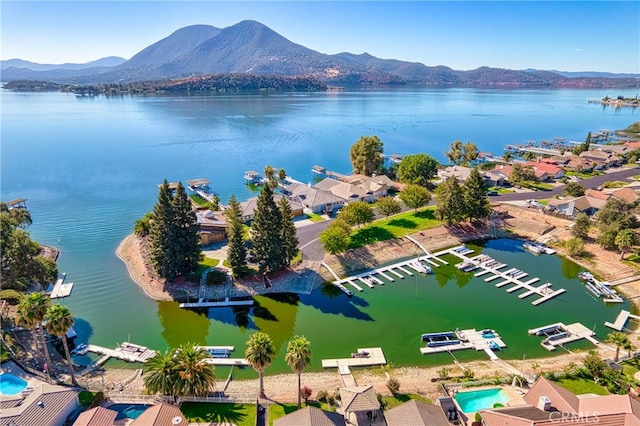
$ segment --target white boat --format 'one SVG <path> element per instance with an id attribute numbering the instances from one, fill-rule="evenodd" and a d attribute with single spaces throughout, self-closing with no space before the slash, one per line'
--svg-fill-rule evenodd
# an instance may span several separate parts
<path id="1" fill-rule="evenodd" d="M 431 268 L 430 267 L 425 265 L 421 262 L 417 260 L 411 263 L 411 265 L 418 271 L 422 273 L 428 274 L 432 272 Z"/>
<path id="2" fill-rule="evenodd" d="M 523 243 L 523 248 L 524 248 L 535 254 L 540 254 L 545 253 L 545 248 L 540 245 L 536 243 L 527 241 L 528 242 Z"/>

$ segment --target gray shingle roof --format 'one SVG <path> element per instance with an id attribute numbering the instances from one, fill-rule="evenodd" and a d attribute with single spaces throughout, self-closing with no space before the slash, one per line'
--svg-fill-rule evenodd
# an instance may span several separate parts
<path id="1" fill-rule="evenodd" d="M 274 426 L 345 426 L 345 420 L 341 414 L 325 411 L 315 407 L 309 406 L 291 413 L 274 421 Z"/>

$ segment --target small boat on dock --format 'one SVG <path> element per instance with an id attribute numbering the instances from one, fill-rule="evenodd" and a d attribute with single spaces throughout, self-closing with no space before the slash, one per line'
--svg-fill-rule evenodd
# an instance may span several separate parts
<path id="1" fill-rule="evenodd" d="M 412 267 L 412 268 L 421 273 L 428 274 L 432 273 L 432 269 L 428 266 L 423 264 L 423 263 L 418 260 L 415 260 L 408 265 Z"/>
<path id="2" fill-rule="evenodd" d="M 543 254 L 544 252 L 544 248 L 543 248 L 538 244 L 534 242 L 528 241 L 523 243 L 523 248 L 535 254 Z"/>
<path id="3" fill-rule="evenodd" d="M 454 332 L 441 332 L 439 333 L 430 333 L 422 334 L 421 339 L 427 343 L 426 347 L 436 347 L 452 345 L 457 345 L 461 343 L 461 342 L 456 336 Z"/>
<path id="4" fill-rule="evenodd" d="M 476 264 L 470 261 L 465 261 L 458 263 L 455 267 L 463 272 L 470 272 L 480 267 Z"/>
<path id="5" fill-rule="evenodd" d="M 597 280 L 593 274 L 587 271 L 583 271 L 578 274 L 578 278 L 584 282 L 587 289 L 594 295 L 599 298 L 602 298 L 605 303 L 619 303 L 623 302 L 622 297 L 614 290 L 610 288 L 608 282 Z"/>

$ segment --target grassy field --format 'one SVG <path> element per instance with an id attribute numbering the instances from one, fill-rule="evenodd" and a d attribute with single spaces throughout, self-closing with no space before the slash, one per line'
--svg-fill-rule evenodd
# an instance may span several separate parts
<path id="1" fill-rule="evenodd" d="M 192 282 L 199 282 L 203 272 L 207 269 L 217 266 L 221 260 L 212 258 L 204 257 L 198 264 L 198 266 L 194 272 L 188 276 L 188 280 Z"/>
<path id="2" fill-rule="evenodd" d="M 350 248 L 356 248 L 379 241 L 383 241 L 404 236 L 415 232 L 440 226 L 442 222 L 436 219 L 434 215 L 435 207 L 429 207 L 416 212 L 411 211 L 400 214 L 387 219 L 380 220 L 356 230 L 351 236 L 351 243 Z"/>
<path id="3" fill-rule="evenodd" d="M 398 394 L 391 396 L 386 396 L 382 398 L 385 404 L 385 409 L 390 409 L 394 407 L 402 404 L 410 400 L 415 400 L 422 401 L 428 403 L 432 403 L 431 400 L 418 394 L 409 393 L 411 394 Z"/>
<path id="4" fill-rule="evenodd" d="M 238 426 L 255 426 L 256 420 L 256 404 L 208 403 L 200 403 L 186 402 L 181 405 L 181 410 L 189 422 L 225 422 L 232 423 Z"/>
<path id="5" fill-rule="evenodd" d="M 603 387 L 588 379 L 579 378 L 565 379 L 558 380 L 558 384 L 568 390 L 577 395 L 586 394 L 608 395 L 609 393 L 607 389 Z"/>
<path id="6" fill-rule="evenodd" d="M 297 404 L 289 404 L 280 403 L 269 405 L 268 419 L 269 425 L 273 425 L 273 423 L 276 419 L 280 418 L 297 410 Z M 328 411 L 335 411 L 335 407 L 328 405 L 330 404 L 316 402 L 314 401 L 309 401 L 309 403 L 305 405 L 303 401 L 302 408 L 308 405 L 309 406 L 314 406 L 323 410 Z"/>
<path id="7" fill-rule="evenodd" d="M 325 221 L 325 218 L 320 215 L 313 213 L 305 213 L 306 217 L 313 222 L 320 222 Z"/>

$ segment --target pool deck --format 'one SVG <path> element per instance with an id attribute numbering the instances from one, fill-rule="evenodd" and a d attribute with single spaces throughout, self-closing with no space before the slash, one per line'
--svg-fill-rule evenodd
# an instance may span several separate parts
<path id="1" fill-rule="evenodd" d="M 11 374 L 27 382 L 27 386 L 25 390 L 26 391 L 32 390 L 38 386 L 47 383 L 44 381 L 39 379 L 31 374 L 26 372 L 13 361 L 6 361 L 0 368 L 0 374 Z M 0 392 L 0 401 L 6 401 L 18 399 L 23 399 L 23 394 L 21 393 L 13 395 L 5 395 Z"/>

